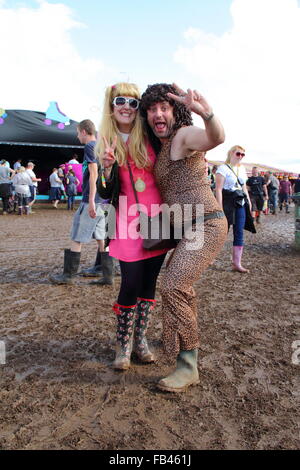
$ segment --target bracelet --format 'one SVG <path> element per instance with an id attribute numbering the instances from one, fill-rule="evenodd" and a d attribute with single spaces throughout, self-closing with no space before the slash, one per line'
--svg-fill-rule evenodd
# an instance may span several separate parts
<path id="1" fill-rule="evenodd" d="M 214 113 L 212 111 L 211 114 L 206 118 L 203 116 L 202 116 L 204 121 L 209 121 L 214 117 Z"/>

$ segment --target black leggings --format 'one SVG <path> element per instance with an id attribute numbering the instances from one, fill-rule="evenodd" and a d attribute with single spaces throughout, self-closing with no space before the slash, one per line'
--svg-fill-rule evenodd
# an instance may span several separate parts
<path id="1" fill-rule="evenodd" d="M 5 197 L 2 197 L 3 211 L 4 212 L 8 212 L 9 206 L 9 196 Z"/>
<path id="2" fill-rule="evenodd" d="M 165 258 L 166 254 L 134 262 L 128 262 L 120 261 L 121 275 L 122 277 L 121 286 L 118 298 L 118 304 L 125 306 L 135 305 L 138 297 L 148 299 L 154 299 L 157 278 Z"/>
<path id="3" fill-rule="evenodd" d="M 9 200 L 11 193 L 11 184 L 7 183 L 1 183 L 0 186 L 0 197 L 2 200 L 3 208 L 3 212 L 7 212 L 9 207 Z"/>

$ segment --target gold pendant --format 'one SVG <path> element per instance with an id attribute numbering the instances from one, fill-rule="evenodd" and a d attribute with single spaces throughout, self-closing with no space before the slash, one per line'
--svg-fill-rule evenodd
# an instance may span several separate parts
<path id="1" fill-rule="evenodd" d="M 135 183 L 135 187 L 136 191 L 141 192 L 143 192 L 145 190 L 146 186 L 145 182 L 140 178 L 138 178 Z"/>

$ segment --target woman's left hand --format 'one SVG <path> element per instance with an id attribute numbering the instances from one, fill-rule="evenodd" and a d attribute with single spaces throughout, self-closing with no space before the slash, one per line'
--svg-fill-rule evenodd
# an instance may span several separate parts
<path id="1" fill-rule="evenodd" d="M 212 108 L 201 94 L 196 90 L 187 89 L 187 93 L 179 87 L 173 82 L 173 86 L 179 94 L 180 96 L 176 95 L 172 93 L 168 93 L 168 96 L 174 100 L 185 105 L 187 109 L 198 114 L 203 117 L 204 120 L 208 118 L 212 113 Z"/>

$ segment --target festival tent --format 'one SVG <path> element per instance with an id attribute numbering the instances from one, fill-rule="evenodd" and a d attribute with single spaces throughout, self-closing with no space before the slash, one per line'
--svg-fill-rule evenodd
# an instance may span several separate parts
<path id="1" fill-rule="evenodd" d="M 79 161 L 82 161 L 83 153 L 83 147 L 77 138 L 77 122 L 68 118 L 65 114 L 61 112 L 56 102 L 51 101 L 46 113 L 37 111 L 21 110 L 5 110 L 0 108 L 0 159 L 4 159 L 10 162 L 11 166 L 17 159 L 22 159 L 22 164 L 26 165 L 29 160 L 35 163 L 35 174 L 43 179 L 39 185 L 39 192 L 42 194 L 47 194 L 49 189 L 49 177 L 53 168 L 69 161 L 75 153 L 79 156 Z"/>

